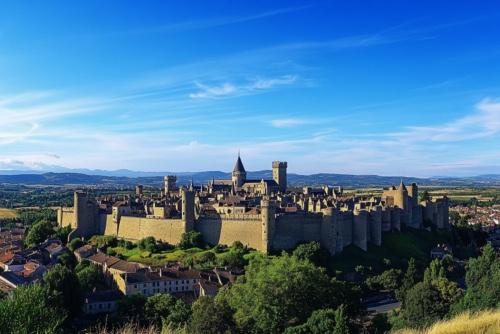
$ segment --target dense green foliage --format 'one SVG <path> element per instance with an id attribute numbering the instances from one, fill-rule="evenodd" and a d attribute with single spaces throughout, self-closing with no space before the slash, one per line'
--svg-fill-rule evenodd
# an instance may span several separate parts
<path id="1" fill-rule="evenodd" d="M 72 227 L 70 226 L 64 226 L 66 227 L 61 227 L 57 228 L 54 234 L 54 237 L 60 240 L 65 244 L 68 242 L 68 237 L 72 230 Z"/>
<path id="2" fill-rule="evenodd" d="M 86 262 L 81 263 L 89 263 L 86 265 L 80 265 L 75 268 L 76 275 L 80 286 L 83 293 L 88 293 L 92 291 L 99 283 L 99 282 L 103 280 L 100 269 L 97 265 Z"/>
<path id="3" fill-rule="evenodd" d="M 191 320 L 189 324 L 189 333 L 196 334 L 219 334 L 230 333 L 235 330 L 235 326 L 232 315 L 232 311 L 229 306 L 223 298 L 214 299 L 210 297 L 200 297 L 192 306 L 192 312 L 193 312 Z"/>
<path id="4" fill-rule="evenodd" d="M 396 291 L 396 296 L 400 301 L 404 303 L 404 298 L 407 292 L 416 284 L 419 279 L 419 275 L 417 269 L 415 260 L 412 257 L 408 262 L 408 266 L 406 271 L 402 280 L 401 286 Z"/>
<path id="5" fill-rule="evenodd" d="M 154 253 L 160 250 L 160 245 L 158 245 L 155 238 L 151 236 L 142 239 L 137 242 L 137 246 L 138 246 L 140 250 L 145 250 L 151 253 Z"/>
<path id="6" fill-rule="evenodd" d="M 73 316 L 79 313 L 83 300 L 79 281 L 75 273 L 66 267 L 59 264 L 56 264 L 44 277 L 44 281 L 47 286 L 49 292 L 53 297 L 61 298 L 62 304 L 66 310 L 68 310 L 69 314 Z"/>
<path id="7" fill-rule="evenodd" d="M 73 252 L 77 249 L 81 247 L 86 244 L 79 238 L 75 238 L 68 242 L 67 247 Z"/>
<path id="8" fill-rule="evenodd" d="M 188 231 L 190 232 L 183 233 L 181 237 L 181 239 L 178 246 L 182 249 L 187 249 L 197 247 L 201 248 L 202 246 L 203 248 L 203 241 L 201 233 L 196 231 Z"/>
<path id="9" fill-rule="evenodd" d="M 34 333 L 47 334 L 62 333 L 62 327 L 66 317 L 66 311 L 60 307 L 56 297 L 52 296 L 47 287 L 39 284 L 18 287 L 9 297 L 0 300 L 0 330 L 2 334 Z"/>
<path id="10" fill-rule="evenodd" d="M 41 243 L 47 239 L 54 234 L 53 226 L 50 222 L 45 220 L 41 220 L 33 225 L 29 230 L 24 242 L 27 246 L 32 247 L 37 245 Z"/>
<path id="11" fill-rule="evenodd" d="M 89 244 L 90 244 L 100 249 L 105 250 L 109 247 L 113 247 L 117 246 L 118 242 L 117 238 L 113 236 L 99 235 L 95 235 L 89 240 Z"/>
<path id="12" fill-rule="evenodd" d="M 482 250 L 482 255 L 477 258 L 470 259 L 467 265 L 466 278 L 467 289 L 463 299 L 455 306 L 455 312 L 467 310 L 475 311 L 490 308 L 496 308 L 500 307 L 500 258 L 491 245 L 486 245 Z"/>
<path id="13" fill-rule="evenodd" d="M 378 275 L 372 276 L 367 278 L 365 282 L 370 289 L 375 290 L 382 290 L 382 289 L 394 291 L 401 287 L 402 273 L 400 269 L 389 269 Z"/>
<path id="14" fill-rule="evenodd" d="M 325 248 L 321 247 L 319 242 L 309 242 L 311 243 L 302 244 L 296 247 L 292 254 L 299 259 L 310 261 L 317 266 L 323 267 L 327 268 L 330 257 L 328 252 Z"/>
<path id="15" fill-rule="evenodd" d="M 234 318 L 239 328 L 246 332 L 257 333 L 271 333 L 282 332 L 286 327 L 298 325 L 306 321 L 314 310 L 331 307 L 336 308 L 341 304 L 356 300 L 348 286 L 340 284 L 336 281 L 332 281 L 326 274 L 325 270 L 317 267 L 308 260 L 302 260 L 284 253 L 280 256 L 275 258 L 257 257 L 246 267 L 246 275 L 231 288 L 226 295 L 221 295 L 227 298 L 228 303 L 235 312 Z"/>
<path id="16" fill-rule="evenodd" d="M 17 209 L 17 217 L 13 218 L 4 218 L 0 219 L 0 226 L 11 227 L 15 226 L 17 224 L 21 224 L 25 226 L 30 226 L 35 223 L 43 220 L 51 222 L 55 222 L 57 218 L 56 211 L 50 208 L 42 208 L 38 209 L 30 208 L 23 208 L 21 209 Z"/>
<path id="17" fill-rule="evenodd" d="M 145 316 L 145 309 L 144 309 L 147 299 L 144 295 L 136 294 L 125 296 L 125 297 L 118 301 L 117 310 L 118 315 L 120 319 L 131 322 L 135 322 L 139 323 L 144 322 Z"/>
<path id="18" fill-rule="evenodd" d="M 77 264 L 77 260 L 73 253 L 71 252 L 67 249 L 66 249 L 58 256 L 57 261 L 58 263 L 70 269 L 72 271 Z"/>
<path id="19" fill-rule="evenodd" d="M 191 314 L 190 308 L 181 300 L 179 300 L 168 294 L 156 294 L 147 298 L 144 307 L 145 318 L 149 324 L 152 324 L 158 327 L 164 326 L 169 327 L 177 327 L 182 326 L 187 323 Z"/>
<path id="20" fill-rule="evenodd" d="M 432 284 L 425 282 L 420 282 L 407 292 L 405 299 L 405 307 L 403 314 L 404 319 L 408 327 L 422 327 L 427 326 L 438 320 L 447 314 L 447 310 L 441 302 L 439 292 Z"/>
<path id="21" fill-rule="evenodd" d="M 449 280 L 446 276 L 446 272 L 441 260 L 436 259 L 431 262 L 429 266 L 425 271 L 423 281 L 417 283 L 409 289 L 411 283 L 416 281 L 416 277 L 414 265 L 410 263 L 404 277 L 402 287 L 398 292 L 398 297 L 403 300 L 401 313 L 402 325 L 415 328 L 419 328 L 427 326 L 448 315 L 453 305 L 459 301 L 463 294 L 463 290 L 459 288 L 457 284 Z"/>

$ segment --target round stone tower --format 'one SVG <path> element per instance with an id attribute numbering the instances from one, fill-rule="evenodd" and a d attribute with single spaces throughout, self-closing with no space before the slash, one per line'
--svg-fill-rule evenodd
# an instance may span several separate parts
<path id="1" fill-rule="evenodd" d="M 261 251 L 266 254 L 269 253 L 272 247 L 272 239 L 274 230 L 275 220 L 275 210 L 274 206 L 267 197 L 263 197 L 261 201 L 261 210 L 262 232 L 262 242 Z"/>

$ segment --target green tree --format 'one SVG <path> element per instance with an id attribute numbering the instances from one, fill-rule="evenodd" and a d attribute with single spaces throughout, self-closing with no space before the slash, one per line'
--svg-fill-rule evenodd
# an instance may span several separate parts
<path id="1" fill-rule="evenodd" d="M 186 232 L 181 235 L 181 240 L 178 246 L 182 249 L 187 249 L 197 247 L 202 247 L 203 245 L 203 241 L 201 233 L 196 231 L 188 231 L 190 232 Z"/>
<path id="2" fill-rule="evenodd" d="M 287 327 L 296 325 L 305 322 L 311 313 L 316 309 L 330 307 L 334 299 L 333 287 L 324 269 L 316 267 L 309 261 L 304 261 L 285 253 L 281 256 L 276 258 L 256 257 L 246 268 L 245 276 L 231 287 L 228 294 L 228 304 L 236 311 L 235 318 L 237 323 L 244 331 L 253 328 L 255 332 L 268 333 L 274 333 L 281 332 Z"/>
<path id="3" fill-rule="evenodd" d="M 77 273 L 85 268 L 86 268 L 92 265 L 92 263 L 86 259 L 82 259 L 75 267 L 74 271 Z"/>
<path id="4" fill-rule="evenodd" d="M 109 247 L 116 247 L 118 241 L 116 237 L 112 236 L 99 235 L 95 235 L 89 240 L 89 244 L 90 244 L 100 249 L 106 250 Z"/>
<path id="5" fill-rule="evenodd" d="M 28 233 L 25 239 L 25 244 L 30 247 L 34 247 L 48 239 L 48 238 L 54 234 L 54 230 L 52 225 L 49 221 L 43 220 L 36 223 L 30 228 Z"/>
<path id="6" fill-rule="evenodd" d="M 158 251 L 157 243 L 155 238 L 151 236 L 149 236 L 138 241 L 137 244 L 140 250 L 145 250 L 151 253 L 154 253 Z"/>
<path id="7" fill-rule="evenodd" d="M 313 312 L 306 322 L 304 324 L 287 328 L 284 333 L 287 334 L 316 334 L 333 333 L 337 324 L 335 320 L 336 314 L 335 310 L 331 309 L 321 309 Z"/>
<path id="8" fill-rule="evenodd" d="M 237 268 L 241 269 L 244 268 L 247 263 L 244 256 L 247 254 L 247 250 L 243 248 L 237 248 L 231 247 L 229 251 L 223 254 L 221 254 L 218 261 L 221 266 L 227 266 L 231 268 Z"/>
<path id="9" fill-rule="evenodd" d="M 331 294 L 329 302 L 330 306 L 335 308 L 340 306 L 342 304 L 346 306 L 346 310 L 349 316 L 354 317 L 359 314 L 362 308 L 360 302 L 362 291 L 361 287 L 357 284 L 352 282 L 344 281 L 334 278 L 330 280 Z"/>
<path id="10" fill-rule="evenodd" d="M 65 308 L 71 316 L 77 315 L 79 313 L 83 300 L 81 289 L 78 279 L 74 272 L 58 263 L 44 276 L 44 281 L 48 288 L 48 291 L 55 297 L 60 297 Z"/>
<path id="11" fill-rule="evenodd" d="M 0 331 L 4 334 L 33 333 L 47 334 L 62 333 L 62 326 L 66 318 L 66 314 L 65 310 L 58 307 L 58 303 L 53 300 L 46 287 L 40 284 L 31 284 L 33 285 L 20 286 L 8 297 L 0 300 Z"/>
<path id="12" fill-rule="evenodd" d="M 224 299 L 215 299 L 207 296 L 203 296 L 194 302 L 192 306 L 192 316 L 188 326 L 188 332 L 192 334 L 220 334 L 231 333 L 234 327 L 234 324 L 231 309 Z"/>
<path id="13" fill-rule="evenodd" d="M 61 228 L 56 229 L 55 233 L 55 237 L 63 242 L 63 244 L 66 244 L 68 241 L 68 237 L 72 230 L 72 227 L 68 225 L 69 226 L 63 227 L 59 227 Z"/>
<path id="14" fill-rule="evenodd" d="M 388 333 L 391 329 L 391 325 L 388 318 L 387 314 L 383 313 L 377 313 L 372 319 L 368 330 L 370 334 L 381 334 Z"/>
<path id="15" fill-rule="evenodd" d="M 408 266 L 402 281 L 401 286 L 397 291 L 396 289 L 396 296 L 398 300 L 404 303 L 404 299 L 406 294 L 418 281 L 418 271 L 416 267 L 416 263 L 414 258 L 410 258 L 408 262 Z"/>
<path id="16" fill-rule="evenodd" d="M 373 290 L 377 290 L 381 287 L 385 289 L 394 291 L 398 289 L 401 285 L 401 278 L 402 274 L 400 269 L 388 269 L 381 274 L 376 276 L 369 277 L 366 281 L 367 286 Z"/>
<path id="17" fill-rule="evenodd" d="M 147 298 L 144 307 L 144 312 L 146 320 L 158 327 L 162 324 L 162 319 L 168 317 L 174 308 L 176 303 L 176 299 L 172 295 L 168 294 L 156 294 Z"/>
<path id="18" fill-rule="evenodd" d="M 119 317 L 127 320 L 131 322 L 138 322 L 140 323 L 144 321 L 145 314 L 144 313 L 145 304 L 148 299 L 142 295 L 138 294 L 126 296 L 117 302 L 117 312 Z"/>
<path id="19" fill-rule="evenodd" d="M 308 260 L 318 266 L 325 267 L 327 266 L 330 257 L 328 252 L 326 249 L 322 248 L 319 242 L 314 241 L 309 243 L 299 245 L 293 252 L 293 256 L 295 256 L 302 260 Z"/>
<path id="20" fill-rule="evenodd" d="M 208 251 L 196 256 L 195 260 L 198 265 L 207 266 L 213 266 L 216 262 L 217 258 L 215 253 L 211 251 Z"/>
<path id="21" fill-rule="evenodd" d="M 408 291 L 405 297 L 405 303 L 403 307 L 403 317 L 407 326 L 414 328 L 420 328 L 425 327 L 444 317 L 448 313 L 448 308 L 444 305 L 440 296 L 440 292 L 431 284 L 428 282 L 420 282 Z"/>
<path id="22" fill-rule="evenodd" d="M 65 266 L 71 270 L 73 270 L 77 263 L 77 261 L 73 253 L 72 253 L 67 250 L 58 255 L 57 262 Z"/>
<path id="23" fill-rule="evenodd" d="M 469 259 L 466 269 L 466 278 L 467 289 L 463 298 L 454 308 L 456 312 L 468 310 L 475 311 L 490 308 L 500 307 L 500 259 L 492 246 L 488 244 L 482 250 L 482 255 L 476 258 Z"/>
<path id="24" fill-rule="evenodd" d="M 85 243 L 79 238 L 73 238 L 67 245 L 67 247 L 73 252 L 77 249 L 85 245 Z"/>
<path id="25" fill-rule="evenodd" d="M 425 270 L 424 275 L 424 281 L 429 282 L 440 279 L 441 278 L 446 278 L 445 270 L 444 269 L 439 259 L 434 259 L 429 265 L 429 267 Z"/>
<path id="26" fill-rule="evenodd" d="M 93 264 L 89 264 L 88 266 L 81 268 L 77 272 L 75 268 L 77 278 L 81 288 L 82 292 L 88 293 L 92 291 L 97 285 L 101 279 L 100 270 L 98 266 Z"/>
<path id="27" fill-rule="evenodd" d="M 188 323 L 191 317 L 191 309 L 186 303 L 179 299 L 176 302 L 174 307 L 166 318 L 163 319 L 163 326 L 165 326 L 177 328 L 183 326 Z"/>
<path id="28" fill-rule="evenodd" d="M 457 284 L 448 280 L 440 259 L 435 259 L 430 263 L 428 268 L 425 270 L 423 282 L 419 283 L 407 292 L 402 308 L 403 312 L 403 317 L 409 326 L 414 327 L 420 327 L 428 325 L 437 319 L 449 313 L 451 306 L 457 302 L 463 295 L 463 290 L 459 288 Z"/>
<path id="29" fill-rule="evenodd" d="M 346 306 L 343 304 L 336 309 L 335 314 L 335 327 L 333 333 L 334 334 L 349 334 L 348 319 L 346 312 Z"/>

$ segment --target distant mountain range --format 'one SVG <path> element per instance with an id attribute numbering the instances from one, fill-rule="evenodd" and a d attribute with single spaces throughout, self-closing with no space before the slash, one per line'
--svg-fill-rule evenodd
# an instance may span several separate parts
<path id="1" fill-rule="evenodd" d="M 41 172 L 37 173 L 32 171 L 0 171 L 0 183 L 9 184 L 42 185 L 103 185 L 132 186 L 138 184 L 161 187 L 163 180 L 163 175 L 177 174 L 179 184 L 189 184 L 192 180 L 195 185 L 205 184 L 212 179 L 225 179 L 230 178 L 231 174 L 227 172 L 216 171 L 188 172 L 175 173 L 169 172 L 138 172 L 126 170 L 109 171 L 93 170 L 77 170 L 80 172 Z M 336 174 L 324 173 L 307 175 L 288 173 L 288 185 L 298 187 L 307 185 L 314 186 L 325 185 L 351 187 L 376 187 L 398 185 L 402 179 L 407 184 L 414 182 L 423 186 L 500 186 L 500 174 L 493 174 L 470 177 L 443 177 L 421 178 L 394 176 L 362 175 Z M 247 179 L 272 179 L 272 170 L 248 172 Z"/>

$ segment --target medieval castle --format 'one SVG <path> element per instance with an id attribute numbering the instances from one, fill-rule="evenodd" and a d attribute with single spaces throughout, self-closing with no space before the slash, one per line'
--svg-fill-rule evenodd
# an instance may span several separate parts
<path id="1" fill-rule="evenodd" d="M 74 208 L 59 208 L 58 213 L 58 225 L 73 227 L 72 237 L 89 237 L 95 234 L 111 235 L 130 240 L 137 240 L 149 236 L 176 245 L 184 232 L 199 231 L 207 243 L 231 245 L 235 240 L 266 253 L 271 250 L 290 249 L 303 242 L 318 241 L 332 254 L 340 253 L 344 247 L 352 244 L 366 251 L 369 243 L 381 245 L 384 231 L 401 230 L 402 225 L 418 229 L 430 224 L 440 229 L 448 228 L 448 197 L 419 200 L 417 184 L 405 186 L 402 181 L 399 186 L 385 189 L 380 197 L 345 196 L 342 188 L 325 187 L 317 189 L 305 187 L 300 191 L 287 191 L 287 162 L 272 162 L 272 180 L 249 180 L 239 155 L 230 180 L 212 180 L 205 186 L 176 187 L 176 176 L 165 176 L 162 194 L 144 195 L 142 186 L 137 186 L 135 194 L 118 200 L 110 196 L 98 199 L 91 198 L 83 192 L 74 192 Z"/>

